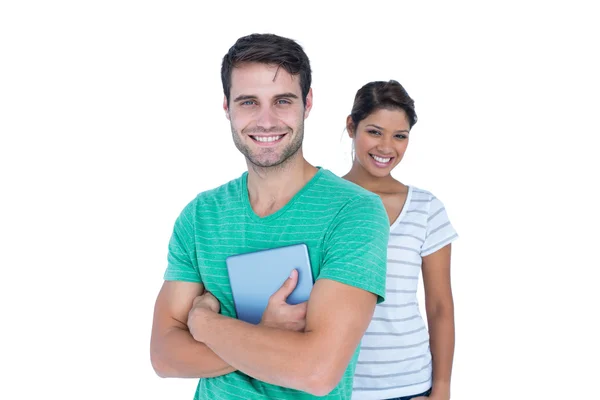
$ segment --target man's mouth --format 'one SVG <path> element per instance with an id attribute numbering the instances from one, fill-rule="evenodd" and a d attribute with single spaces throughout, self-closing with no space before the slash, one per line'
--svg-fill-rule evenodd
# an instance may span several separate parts
<path id="1" fill-rule="evenodd" d="M 261 136 L 253 135 L 249 135 L 250 138 L 254 141 L 261 144 L 270 144 L 279 142 L 286 134 L 273 134 L 271 135 L 259 135 Z"/>

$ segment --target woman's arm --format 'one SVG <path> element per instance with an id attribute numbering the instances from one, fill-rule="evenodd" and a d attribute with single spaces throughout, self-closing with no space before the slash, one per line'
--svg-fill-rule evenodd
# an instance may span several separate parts
<path id="1" fill-rule="evenodd" d="M 433 362 L 433 387 L 430 399 L 445 400 L 450 399 L 450 383 L 453 360 L 455 340 L 454 309 L 450 275 L 451 243 L 424 258 L 422 266 L 426 308 L 430 340 L 430 345 Z"/>

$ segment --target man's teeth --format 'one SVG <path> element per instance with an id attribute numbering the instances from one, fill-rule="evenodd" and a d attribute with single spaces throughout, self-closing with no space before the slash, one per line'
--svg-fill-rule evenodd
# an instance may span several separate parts
<path id="1" fill-rule="evenodd" d="M 373 155 L 371 155 L 375 160 L 381 163 L 386 163 L 390 161 L 392 159 L 390 158 L 384 158 Z"/>
<path id="2" fill-rule="evenodd" d="M 256 141 L 263 142 L 271 142 L 279 140 L 283 135 L 278 135 L 280 136 L 272 136 L 268 137 L 262 136 L 254 136 L 254 138 Z"/>

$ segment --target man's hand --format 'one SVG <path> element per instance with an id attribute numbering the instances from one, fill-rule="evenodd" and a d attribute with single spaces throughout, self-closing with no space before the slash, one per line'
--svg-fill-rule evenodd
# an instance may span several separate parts
<path id="1" fill-rule="evenodd" d="M 191 335 L 198 341 L 196 333 L 198 325 L 202 323 L 200 320 L 203 311 L 208 310 L 218 314 L 220 310 L 220 304 L 218 300 L 210 292 L 205 290 L 205 291 L 202 295 L 198 296 L 193 300 L 192 307 L 188 314 L 188 319 L 187 324 Z"/>
<path id="2" fill-rule="evenodd" d="M 270 298 L 267 307 L 264 312 L 261 320 L 260 325 L 287 330 L 300 332 L 304 331 L 306 323 L 307 301 L 296 305 L 291 305 L 286 302 L 288 296 L 292 293 L 296 286 L 298 281 L 298 272 L 294 269 L 290 276 L 277 291 Z"/>

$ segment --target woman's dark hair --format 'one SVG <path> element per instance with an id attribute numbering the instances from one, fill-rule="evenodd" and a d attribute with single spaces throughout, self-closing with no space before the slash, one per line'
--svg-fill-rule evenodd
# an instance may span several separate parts
<path id="1" fill-rule="evenodd" d="M 290 74 L 299 76 L 304 105 L 311 85 L 311 71 L 309 59 L 300 45 L 293 40 L 273 34 L 253 34 L 239 38 L 236 42 L 229 50 L 222 60 L 221 72 L 221 76 L 224 93 L 229 104 L 230 97 L 232 69 L 243 63 L 250 62 L 254 62 L 275 65 L 282 68 Z"/>
<path id="2" fill-rule="evenodd" d="M 410 129 L 416 124 L 417 118 L 414 106 L 414 102 L 400 83 L 394 80 L 388 81 L 374 81 L 366 84 L 357 91 L 351 113 L 351 118 L 355 129 L 361 121 L 368 117 L 372 113 L 381 109 L 400 109 L 404 110 L 407 116 Z"/>

